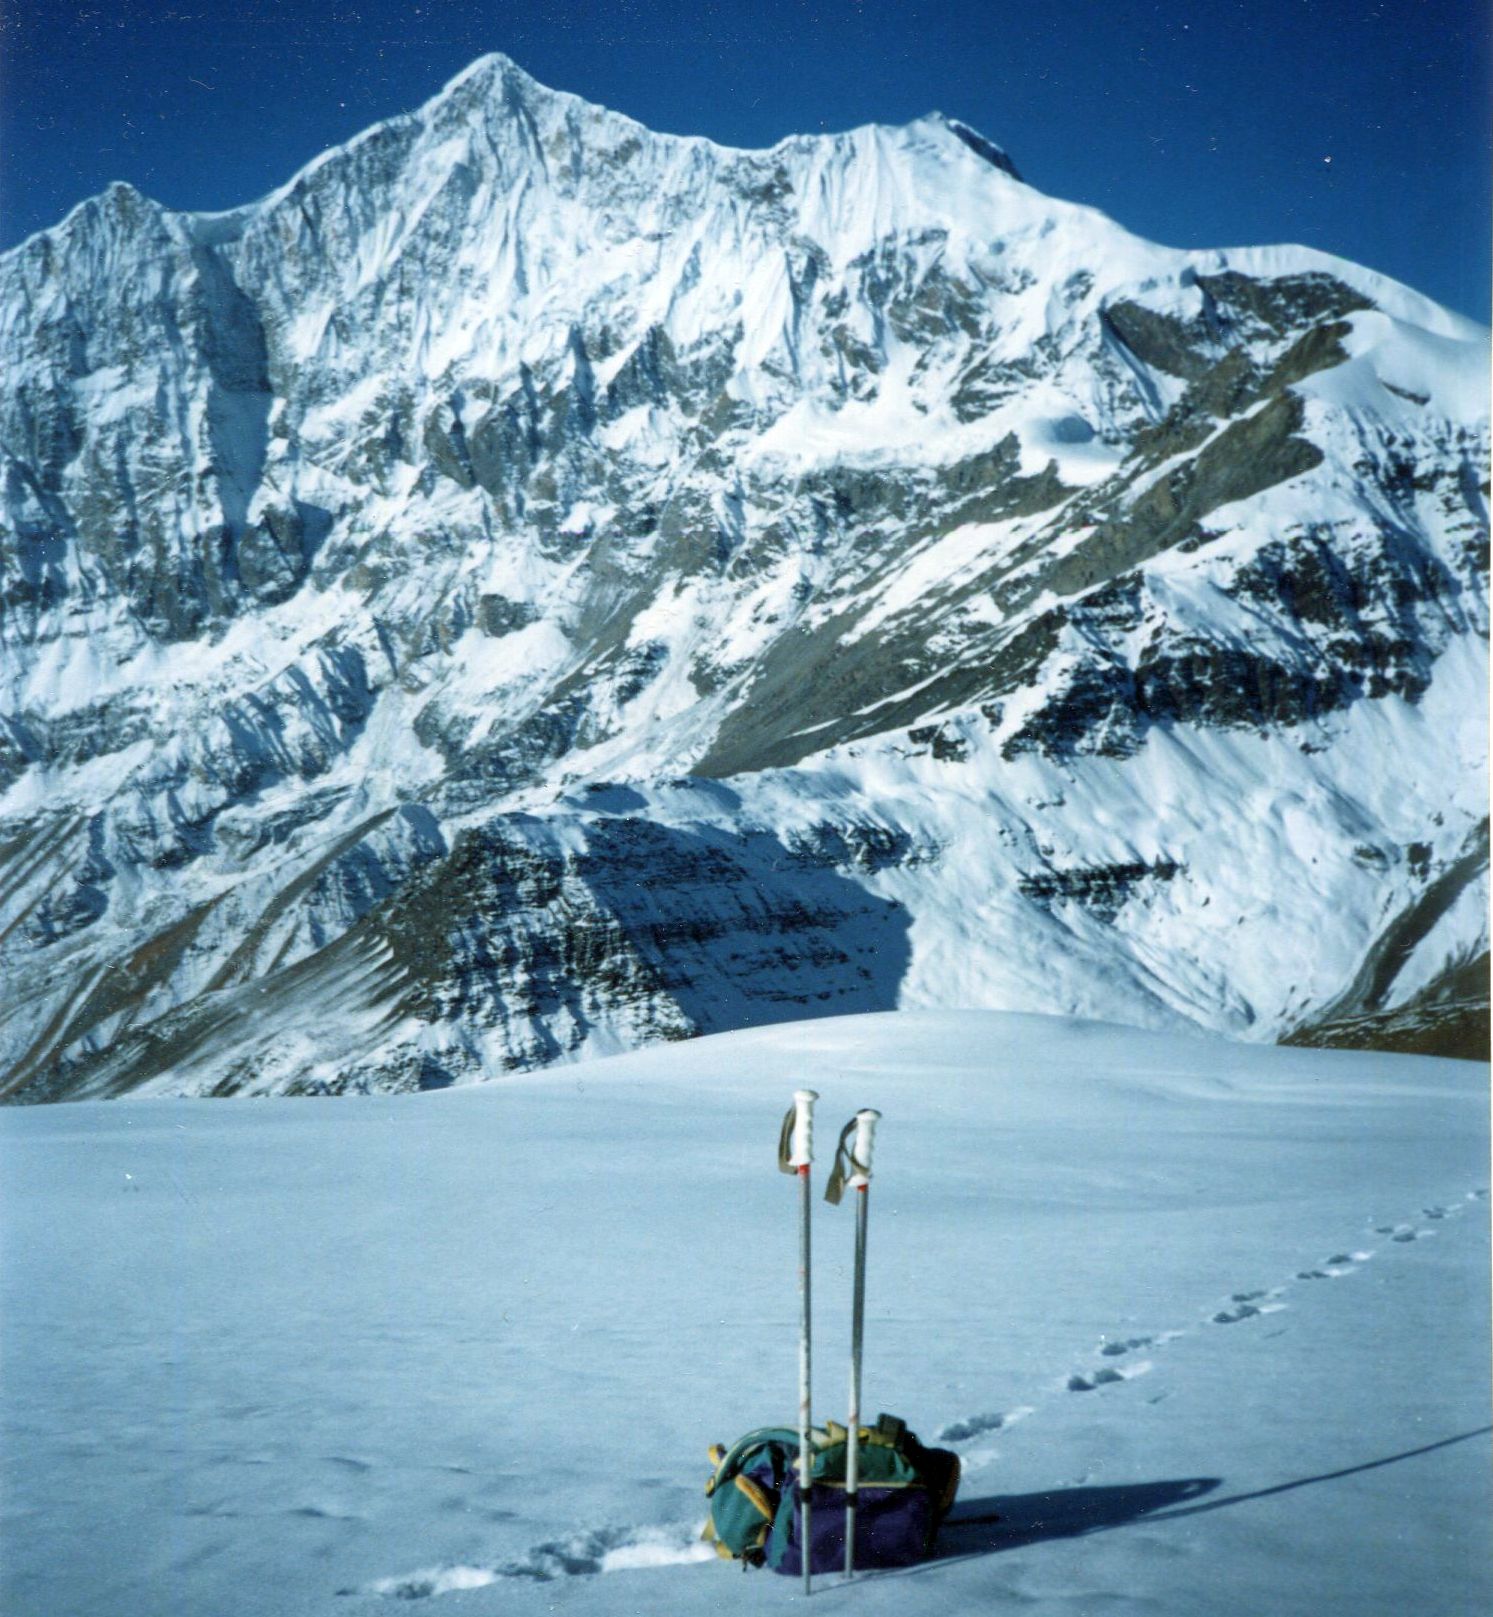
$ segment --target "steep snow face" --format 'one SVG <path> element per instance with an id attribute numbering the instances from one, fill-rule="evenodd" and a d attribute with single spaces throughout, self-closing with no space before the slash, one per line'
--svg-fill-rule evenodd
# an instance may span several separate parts
<path id="1" fill-rule="evenodd" d="M 1380 276 L 1300 248 L 1173 252 L 1025 186 L 1000 148 L 943 116 L 742 152 L 652 132 L 487 57 L 425 106 L 324 155 L 263 201 L 219 216 L 174 215 L 119 185 L 0 259 L 0 972 L 0 1086 L 30 1098 L 154 1085 L 199 1092 L 433 1084 L 790 1015 L 938 1003 L 1048 1008 L 1271 1038 L 1410 1015 L 1472 992 L 1485 954 L 1487 334 Z"/>

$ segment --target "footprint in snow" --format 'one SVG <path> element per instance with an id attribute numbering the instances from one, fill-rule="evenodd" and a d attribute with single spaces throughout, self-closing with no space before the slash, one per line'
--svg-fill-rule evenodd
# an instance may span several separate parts
<path id="1" fill-rule="evenodd" d="M 1425 1229 L 1418 1230 L 1407 1224 L 1397 1225 L 1376 1227 L 1376 1232 L 1388 1236 L 1391 1241 L 1398 1244 L 1406 1244 L 1433 1237 L 1436 1231 Z"/>
<path id="2" fill-rule="evenodd" d="M 1337 1253 L 1323 1261 L 1323 1266 L 1297 1272 L 1297 1280 L 1334 1279 L 1352 1272 L 1361 1264 L 1369 1260 L 1374 1255 L 1367 1251 L 1356 1251 L 1349 1253 Z"/>
<path id="3" fill-rule="evenodd" d="M 1112 1369 L 1101 1369 L 1088 1376 L 1077 1374 L 1071 1375 L 1067 1382 L 1067 1389 L 1071 1391 L 1089 1391 L 1103 1385 L 1122 1382 L 1125 1378 L 1120 1372 Z"/>
<path id="4" fill-rule="evenodd" d="M 1000 1430 L 1006 1423 L 1006 1416 L 999 1412 L 973 1416 L 963 1421 L 948 1424 L 936 1433 L 936 1440 L 943 1442 L 960 1442 L 972 1439 L 983 1434 Z"/>
<path id="5" fill-rule="evenodd" d="M 1031 1406 L 1022 1406 L 1007 1412 L 978 1414 L 945 1426 L 936 1433 L 936 1440 L 943 1442 L 963 1442 L 988 1433 L 1001 1430 L 1033 1413 Z"/>
<path id="6" fill-rule="evenodd" d="M 1152 1345 L 1155 1339 L 1149 1336 L 1142 1336 L 1122 1340 L 1108 1341 L 1100 1349 L 1102 1356 L 1115 1357 Z"/>
<path id="7" fill-rule="evenodd" d="M 1211 1322 L 1217 1324 L 1232 1324 L 1269 1313 L 1281 1311 L 1286 1305 L 1271 1300 L 1278 1294 L 1264 1289 L 1232 1294 L 1231 1305 L 1211 1315 Z"/>
<path id="8" fill-rule="evenodd" d="M 1128 1366 L 1123 1370 L 1105 1367 L 1086 1374 L 1075 1373 L 1068 1378 L 1066 1385 L 1068 1391 L 1081 1392 L 1095 1390 L 1103 1386 L 1116 1384 L 1147 1374 L 1153 1368 L 1149 1362 L 1141 1362 Z"/>
<path id="9" fill-rule="evenodd" d="M 339 1589 L 341 1595 L 367 1593 L 407 1600 L 484 1587 L 507 1580 L 547 1582 L 562 1578 L 715 1560 L 715 1550 L 700 1539 L 700 1527 L 679 1524 L 667 1527 L 617 1528 L 586 1532 L 535 1546 L 525 1556 L 491 1565 L 454 1564 L 423 1569 L 409 1574 L 377 1580 L 361 1589 Z"/>

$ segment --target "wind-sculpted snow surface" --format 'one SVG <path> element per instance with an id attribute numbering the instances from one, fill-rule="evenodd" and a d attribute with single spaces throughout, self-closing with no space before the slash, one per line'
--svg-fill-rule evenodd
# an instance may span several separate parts
<path id="1" fill-rule="evenodd" d="M 425 107 L 321 156 L 280 191 L 227 215 L 177 215 L 118 185 L 0 259 L 0 1086 L 9 1096 L 406 1087 L 454 1081 L 781 1017 L 932 1003 L 1045 1008 L 1246 1035 L 1456 1045 L 1486 992 L 1487 334 L 1391 281 L 1303 248 L 1175 252 L 1027 187 L 998 147 L 943 116 L 741 152 L 650 131 L 484 57 Z"/>

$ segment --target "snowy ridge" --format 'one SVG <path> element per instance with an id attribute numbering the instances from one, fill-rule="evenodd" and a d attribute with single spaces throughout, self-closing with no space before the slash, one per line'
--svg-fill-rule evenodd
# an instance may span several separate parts
<path id="1" fill-rule="evenodd" d="M 118 185 L 0 259 L 0 972 L 0 1089 L 12 1096 L 436 1086 L 786 1016 L 920 1005 L 1034 1007 L 1262 1039 L 1334 1037 L 1468 1041 L 1486 985 L 1487 334 L 1384 277 L 1301 247 L 1176 252 L 1026 186 L 1001 150 L 943 115 L 741 152 L 648 129 L 538 83 L 497 55 L 481 59 L 427 104 L 319 157 L 267 198 L 220 215 L 177 215 Z"/>

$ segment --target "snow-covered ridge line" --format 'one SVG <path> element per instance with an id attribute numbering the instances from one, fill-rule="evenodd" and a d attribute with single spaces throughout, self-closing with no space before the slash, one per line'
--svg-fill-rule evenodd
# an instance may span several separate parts
<path id="1" fill-rule="evenodd" d="M 171 210 L 124 180 L 112 182 L 103 192 L 79 202 L 61 220 L 30 235 L 0 255 L 0 262 L 23 253 L 41 238 L 56 238 L 75 226 L 83 215 L 118 191 L 137 199 L 171 225 L 204 246 L 220 246 L 237 239 L 255 218 L 293 196 L 322 169 L 396 133 L 425 130 L 464 91 L 474 86 L 506 95 L 512 92 L 601 121 L 654 143 L 710 152 L 716 158 L 766 159 L 823 148 L 842 149 L 879 138 L 907 137 L 925 129 L 954 140 L 1015 182 L 1024 185 L 1005 149 L 959 119 L 934 111 L 904 125 L 865 124 L 842 132 L 786 136 L 767 148 L 729 147 L 703 136 L 654 132 L 638 121 L 574 94 L 543 85 L 504 53 L 493 51 L 476 59 L 418 107 L 379 122 L 312 158 L 283 184 L 253 200 L 222 210 Z M 1445 308 L 1397 280 L 1325 251 L 1293 244 L 1222 249 L 1159 248 L 1158 252 L 1181 256 L 1195 271 L 1237 270 L 1266 277 L 1308 267 L 1348 282 L 1396 314 L 1434 333 L 1463 341 L 1478 341 L 1486 328 Z M 1113 220 L 1088 204 L 1069 203 L 1057 205 L 1113 228 Z"/>
<path id="2" fill-rule="evenodd" d="M 173 210 L 149 197 L 129 181 L 115 180 L 103 191 L 78 203 L 53 225 L 37 230 L 0 254 L 0 261 L 25 250 L 42 237 L 52 237 L 73 227 L 81 214 L 116 190 L 126 191 L 206 245 L 220 245 L 237 238 L 253 217 L 285 200 L 330 163 L 398 132 L 424 128 L 468 85 L 503 91 L 515 87 L 520 93 L 636 133 L 656 142 L 709 151 L 719 158 L 763 159 L 821 144 L 834 146 L 883 134 L 893 135 L 926 127 L 952 136 L 986 161 L 1020 181 L 1010 158 L 1002 147 L 961 120 L 933 111 L 905 125 L 865 124 L 848 130 L 809 135 L 787 135 L 767 148 L 731 147 L 702 135 L 655 132 L 634 119 L 578 95 L 543 85 L 504 53 L 494 51 L 477 58 L 417 107 L 380 121 L 317 154 L 280 185 L 254 199 L 220 210 Z"/>

